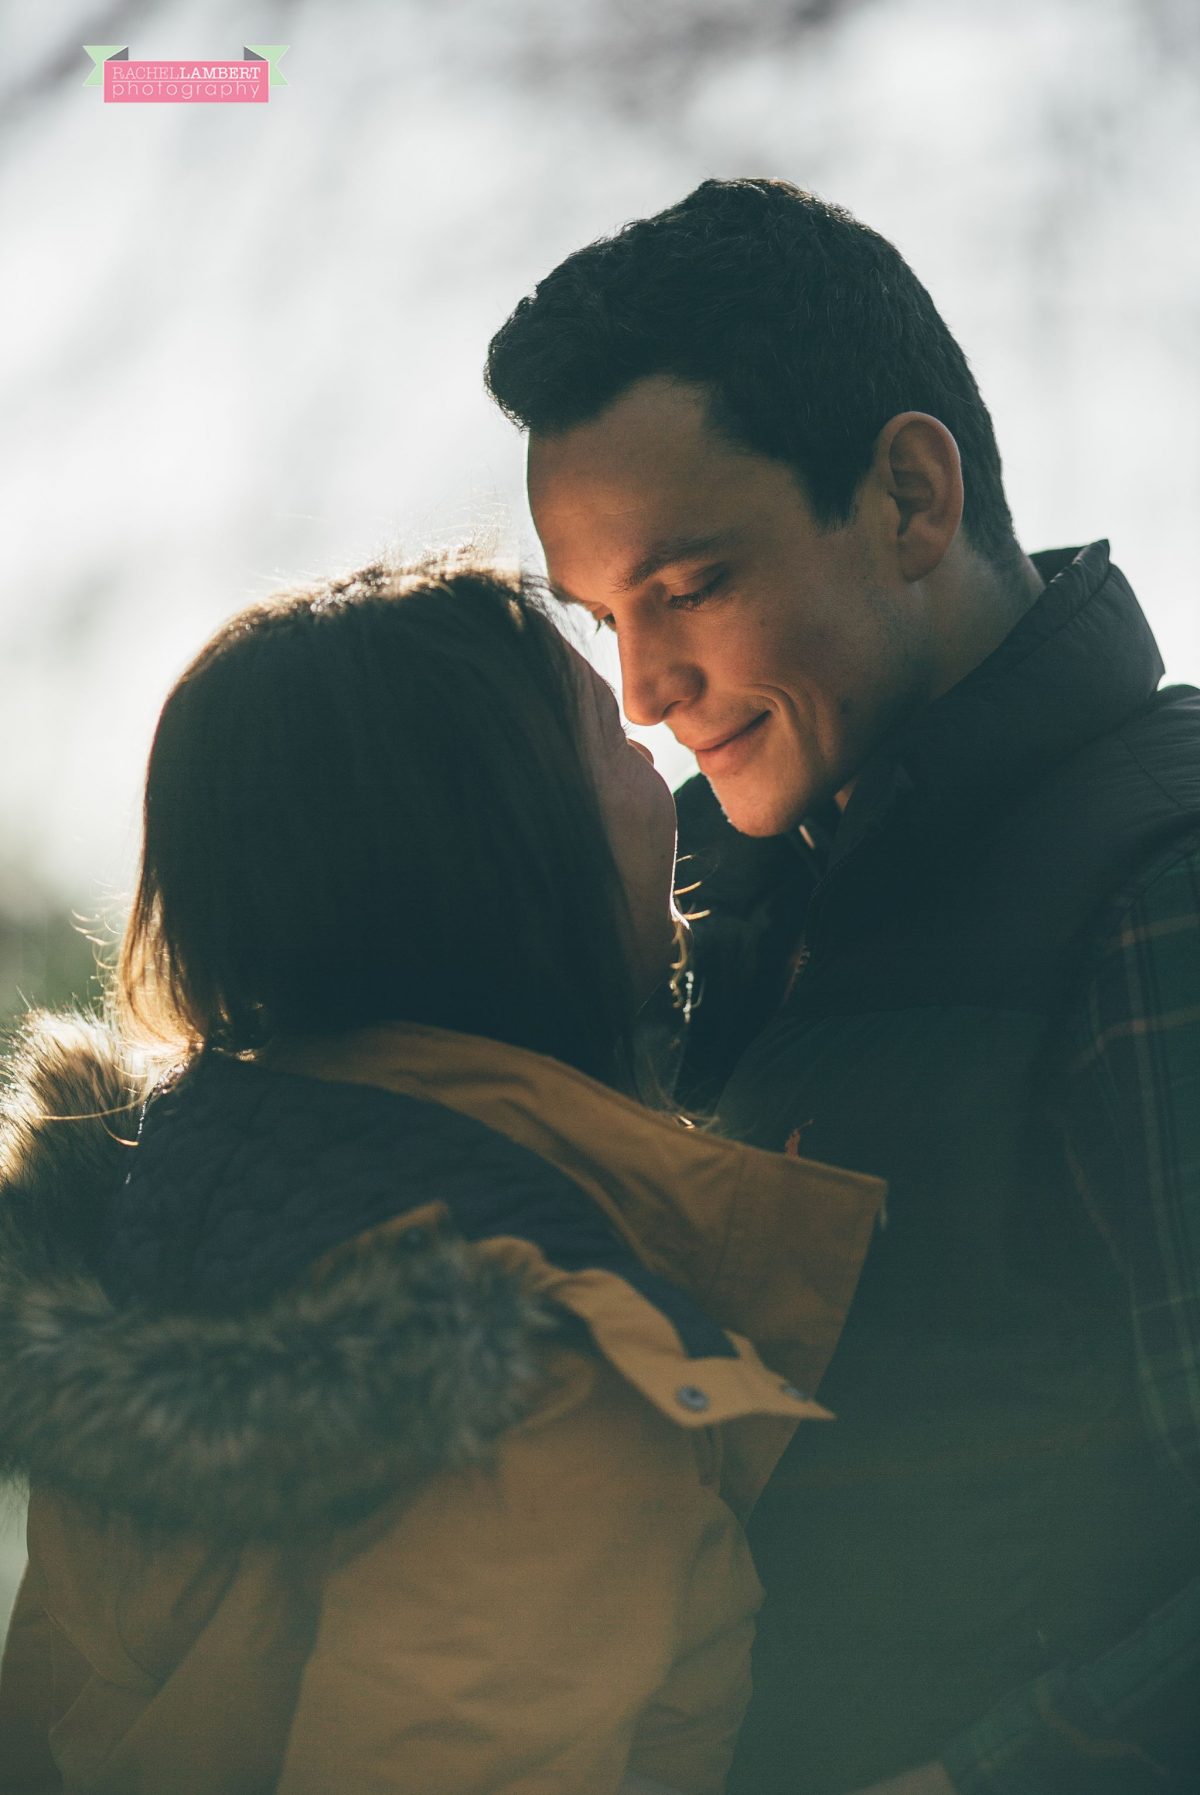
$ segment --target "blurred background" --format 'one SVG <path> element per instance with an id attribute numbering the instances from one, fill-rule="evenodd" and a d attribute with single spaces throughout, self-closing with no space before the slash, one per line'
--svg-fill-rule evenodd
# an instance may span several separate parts
<path id="1" fill-rule="evenodd" d="M 1200 682 L 1200 632 L 1192 542 L 1200 467 L 1200 8 L 1188 0 L 856 0 L 615 0 L 369 0 L 26 6 L 0 5 L 0 237 L 6 249 L 6 327 L 0 335 L 0 442 L 5 510 L 0 613 L 0 1031 L 28 1004 L 94 996 L 94 945 L 118 929 L 134 869 L 140 775 L 165 690 L 219 620 L 278 584 L 464 538 L 539 566 L 522 494 L 523 444 L 484 397 L 480 372 L 488 338 L 524 292 L 571 248 L 675 200 L 708 175 L 779 175 L 849 207 L 900 247 L 967 352 L 996 423 L 1017 532 L 1026 550 L 1107 537 L 1156 628 L 1171 679 Z M 290 44 L 268 106 L 105 106 L 82 44 L 128 45 L 133 58 L 239 57 L 246 41 Z M 22 1559 L 20 1504 L 0 1510 L 0 1633 Z M 675 784 L 692 769 L 666 731 L 640 731 Z"/>

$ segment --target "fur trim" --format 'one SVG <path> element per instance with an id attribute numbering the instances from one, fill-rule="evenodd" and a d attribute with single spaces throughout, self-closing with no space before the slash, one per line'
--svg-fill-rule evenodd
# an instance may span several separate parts
<path id="1" fill-rule="evenodd" d="M 0 1273 L 7 1278 L 17 1271 L 27 1276 L 90 1270 L 107 1227 L 107 1198 L 125 1175 L 125 1157 L 137 1132 L 139 1109 L 153 1081 L 108 1026 L 79 1012 L 30 1012 L 7 1055 L 0 1094 Z"/>
<path id="2" fill-rule="evenodd" d="M 544 1384 L 546 1339 L 556 1326 L 552 1311 L 484 1251 L 452 1238 L 398 1238 L 337 1259 L 323 1277 L 305 1279 L 260 1308 L 230 1317 L 115 1309 L 91 1269 L 110 1194 L 122 1176 L 130 1106 L 146 1088 L 110 1031 L 85 1017 L 32 1017 L 10 1068 L 0 1136 L 0 1471 L 159 1526 L 264 1535 L 352 1521 L 435 1470 L 479 1462 L 497 1436 L 529 1410 Z"/>

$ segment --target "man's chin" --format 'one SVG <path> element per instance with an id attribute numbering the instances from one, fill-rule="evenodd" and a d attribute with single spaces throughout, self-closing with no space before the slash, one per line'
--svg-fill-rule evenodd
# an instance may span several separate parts
<path id="1" fill-rule="evenodd" d="M 737 832 L 749 837 L 762 839 L 786 834 L 803 820 L 810 807 L 806 800 L 738 791 L 733 781 L 725 782 L 725 789 L 710 779 L 710 786 L 727 821 Z"/>

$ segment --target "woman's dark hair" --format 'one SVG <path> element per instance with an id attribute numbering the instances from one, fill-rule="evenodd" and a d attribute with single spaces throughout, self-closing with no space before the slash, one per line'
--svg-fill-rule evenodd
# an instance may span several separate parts
<path id="1" fill-rule="evenodd" d="M 468 565 L 430 564 L 402 571 L 378 565 L 324 586 L 286 592 L 224 623 L 166 698 L 149 757 L 140 879 L 117 962 L 114 998 L 126 1025 L 171 1045 L 248 1051 L 281 1034 L 333 1031 L 398 1019 L 469 1032 L 536 1050 L 619 1084 L 636 1005 L 628 965 L 626 900 L 578 733 L 579 686 L 563 641 L 534 591 L 514 578 Z"/>
<path id="2" fill-rule="evenodd" d="M 491 342 L 485 376 L 489 392 L 513 422 L 536 433 L 554 434 L 592 419 L 639 378 L 663 374 L 706 387 L 711 423 L 730 442 L 791 465 L 821 527 L 848 522 L 879 431 L 891 417 L 910 409 L 938 417 L 958 443 L 965 487 L 964 532 L 977 552 L 1007 576 L 1019 561 L 992 424 L 965 357 L 915 275 L 892 245 L 847 212 L 779 180 L 707 180 L 680 203 L 570 254 L 522 301 Z"/>

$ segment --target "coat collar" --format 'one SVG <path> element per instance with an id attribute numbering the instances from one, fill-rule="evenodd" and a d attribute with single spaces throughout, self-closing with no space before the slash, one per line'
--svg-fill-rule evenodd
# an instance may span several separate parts
<path id="1" fill-rule="evenodd" d="M 215 1312 L 116 1301 L 100 1277 L 145 1083 L 108 1030 L 86 1018 L 34 1016 L 9 1071 L 0 1143 L 0 1471 L 160 1524 L 266 1534 L 348 1522 L 431 1471 L 474 1463 L 541 1398 L 553 1345 L 570 1315 L 585 1323 L 601 1352 L 662 1411 L 684 1426 L 734 1422 L 748 1438 L 734 1472 L 734 1500 L 751 1500 L 797 1418 L 823 1413 L 785 1379 L 818 1376 L 838 1336 L 883 1189 L 878 1182 L 677 1133 L 677 1127 L 542 1057 L 434 1030 L 375 1029 L 334 1043 L 294 1043 L 273 1067 L 285 1079 L 363 1086 L 456 1111 L 562 1174 L 598 1213 L 620 1263 L 557 1265 L 528 1237 L 468 1239 L 435 1223 L 421 1238 L 408 1211 L 337 1244 L 304 1274 L 245 1311 Z M 727 1334 L 713 1351 L 685 1340 L 668 1310 L 629 1275 L 629 1266 L 684 1283 L 684 1298 Z M 759 1329 L 766 1365 L 739 1332 L 745 1324 Z M 209 1187 L 220 1188 L 220 1165 L 209 1165 Z"/>
<path id="2" fill-rule="evenodd" d="M 265 1059 L 273 1067 L 332 1080 L 367 1084 L 441 1103 L 477 1119 L 561 1170 L 589 1195 L 651 1271 L 683 1286 L 721 1327 L 754 1342 L 764 1358 L 805 1391 L 816 1389 L 840 1335 L 885 1188 L 879 1179 L 743 1145 L 650 1110 L 562 1063 L 525 1049 L 425 1026 L 395 1023 L 332 1038 L 311 1037 L 278 1044 Z"/>
<path id="3" fill-rule="evenodd" d="M 1151 698 L 1165 669 L 1149 624 L 1124 576 L 1110 561 L 1107 540 L 1080 548 L 1043 551 L 1031 558 L 1047 583 L 1039 598 L 991 655 L 893 738 L 863 767 L 835 838 L 832 866 L 872 835 L 903 828 L 907 850 L 931 849 L 983 818 L 1091 740 L 1119 726 Z"/>

